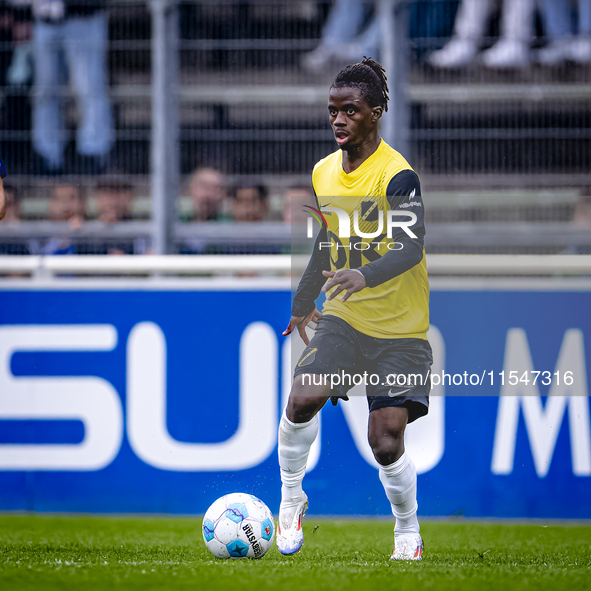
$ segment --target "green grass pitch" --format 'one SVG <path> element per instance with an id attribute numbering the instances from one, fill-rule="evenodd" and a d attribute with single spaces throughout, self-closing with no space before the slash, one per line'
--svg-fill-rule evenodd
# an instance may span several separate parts
<path id="1" fill-rule="evenodd" d="M 388 520 L 324 519 L 308 516 L 305 520 L 305 545 L 300 553 L 292 557 L 282 557 L 274 546 L 261 560 L 215 560 L 208 552 L 201 537 L 201 518 L 154 518 L 0 515 L 0 591 L 55 590 L 195 590 L 292 589 L 297 591 L 333 589 L 355 591 L 390 589 L 397 591 L 431 589 L 438 591 L 453 589 L 477 591 L 591 589 L 591 525 L 580 525 L 446 522 L 422 521 L 422 532 L 426 546 L 424 561 L 414 563 L 389 562 L 392 545 L 392 524 Z"/>

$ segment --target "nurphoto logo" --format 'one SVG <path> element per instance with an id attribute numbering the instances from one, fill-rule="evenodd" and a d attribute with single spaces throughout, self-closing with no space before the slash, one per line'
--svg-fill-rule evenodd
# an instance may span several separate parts
<path id="1" fill-rule="evenodd" d="M 354 236 L 370 239 L 382 236 L 386 224 L 386 238 L 392 239 L 393 228 L 401 228 L 410 238 L 418 239 L 411 228 L 417 221 L 417 216 L 414 212 L 397 210 L 374 211 L 378 203 L 374 203 L 360 219 L 360 213 L 357 209 L 353 213 L 353 228 Z M 325 216 L 335 214 L 338 219 L 338 238 L 351 238 L 351 226 L 349 214 L 343 209 L 336 207 L 325 207 L 321 210 L 308 206 L 304 206 L 313 217 L 308 217 L 307 230 L 307 238 L 314 238 L 313 225 L 313 218 L 328 230 L 328 223 Z M 377 216 L 377 225 L 377 229 L 372 232 L 365 232 L 360 229 L 360 221 L 365 222 L 372 213 Z M 405 220 L 395 219 L 401 217 L 406 218 Z"/>

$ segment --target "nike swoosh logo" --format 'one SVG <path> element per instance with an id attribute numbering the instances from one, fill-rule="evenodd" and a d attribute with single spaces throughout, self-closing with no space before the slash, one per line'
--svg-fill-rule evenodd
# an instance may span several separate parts
<path id="1" fill-rule="evenodd" d="M 392 389 L 389 390 L 388 395 L 388 396 L 393 397 L 397 397 L 410 391 L 413 388 L 408 388 L 405 390 L 403 390 L 399 392 L 392 392 Z"/>

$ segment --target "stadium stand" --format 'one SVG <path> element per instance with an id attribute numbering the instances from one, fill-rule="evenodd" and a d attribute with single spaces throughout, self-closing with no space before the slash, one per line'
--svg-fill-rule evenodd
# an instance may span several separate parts
<path id="1" fill-rule="evenodd" d="M 477 62 L 460 68 L 440 68 L 430 65 L 428 57 L 450 38 L 458 5 L 456 0 L 418 0 L 399 3 L 398 13 L 407 10 L 409 36 L 406 79 L 399 80 L 390 72 L 391 83 L 401 84 L 409 107 L 408 158 L 421 177 L 428 214 L 428 251 L 442 253 L 559 253 L 571 245 L 590 241 L 581 232 L 567 235 L 581 188 L 590 184 L 591 152 L 591 66 L 564 60 L 551 66 L 532 63 L 527 68 L 486 68 Z M 220 170 L 234 187 L 262 181 L 269 193 L 267 222 L 260 222 L 260 252 L 285 252 L 288 227 L 281 224 L 285 189 L 308 184 L 313 163 L 335 149 L 326 114 L 327 87 L 345 60 L 332 59 L 324 69 L 312 71 L 304 67 L 305 57 L 318 46 L 332 3 L 327 1 L 201 0 L 173 5 L 176 21 L 172 43 L 178 63 L 178 85 L 168 89 L 178 100 L 178 178 L 183 190 L 177 205 L 180 221 L 176 227 L 174 252 L 213 252 L 205 247 L 210 239 L 220 239 L 194 219 L 188 179 L 199 166 Z M 3 224 L 0 231 L 3 252 L 10 252 L 10 240 L 35 238 L 49 242 L 64 230 L 49 220 L 49 201 L 56 183 L 70 183 L 88 195 L 86 217 L 78 232 L 98 232 L 94 219 L 98 218 L 95 195 L 102 173 L 76 152 L 77 102 L 68 84 L 61 86 L 67 141 L 63 174 L 49 177 L 33 147 L 30 103 L 35 92 L 34 78 L 16 77 L 17 85 L 8 74 L 27 39 L 21 31 L 27 11 L 4 2 L 0 46 L 2 119 L 0 151 L 20 196 L 20 225 Z M 139 231 L 143 241 L 139 252 L 148 252 L 151 229 L 150 156 L 152 136 L 153 2 L 110 0 L 106 6 L 109 22 L 108 73 L 116 141 L 106 171 L 134 188 L 135 197 L 128 218 L 104 231 L 133 237 Z M 493 44 L 499 33 L 499 15 L 494 13 L 482 42 L 484 48 Z M 542 18 L 536 15 L 532 52 L 544 45 Z M 236 247 L 232 252 L 253 252 L 252 239 L 245 234 L 245 248 Z M 226 205 L 219 224 L 231 218 L 231 206 Z M 369 20 L 375 3 L 367 1 L 364 12 Z M 187 240 L 202 246 L 186 249 Z"/>

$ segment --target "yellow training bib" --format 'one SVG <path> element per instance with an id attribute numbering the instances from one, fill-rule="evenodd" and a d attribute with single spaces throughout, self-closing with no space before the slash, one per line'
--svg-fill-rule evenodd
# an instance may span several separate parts
<path id="1" fill-rule="evenodd" d="M 386 195 L 388 184 L 395 175 L 404 170 L 413 170 L 401 155 L 381 140 L 377 150 L 355 170 L 347 175 L 342 168 L 342 151 L 338 150 L 317 163 L 313 170 L 312 179 L 319 206 L 327 222 L 329 242 L 322 244 L 321 248 L 330 249 L 331 270 L 360 268 L 392 250 L 396 251 L 401 245 L 388 236 L 388 212 L 391 208 Z M 323 312 L 343 319 L 357 330 L 367 335 L 379 338 L 415 338 L 426 339 L 426 333 L 429 327 L 429 286 L 424 252 L 420 263 L 404 273 L 378 286 L 364 289 L 354 294 L 344 303 L 340 299 L 344 293 L 325 303 Z"/>

